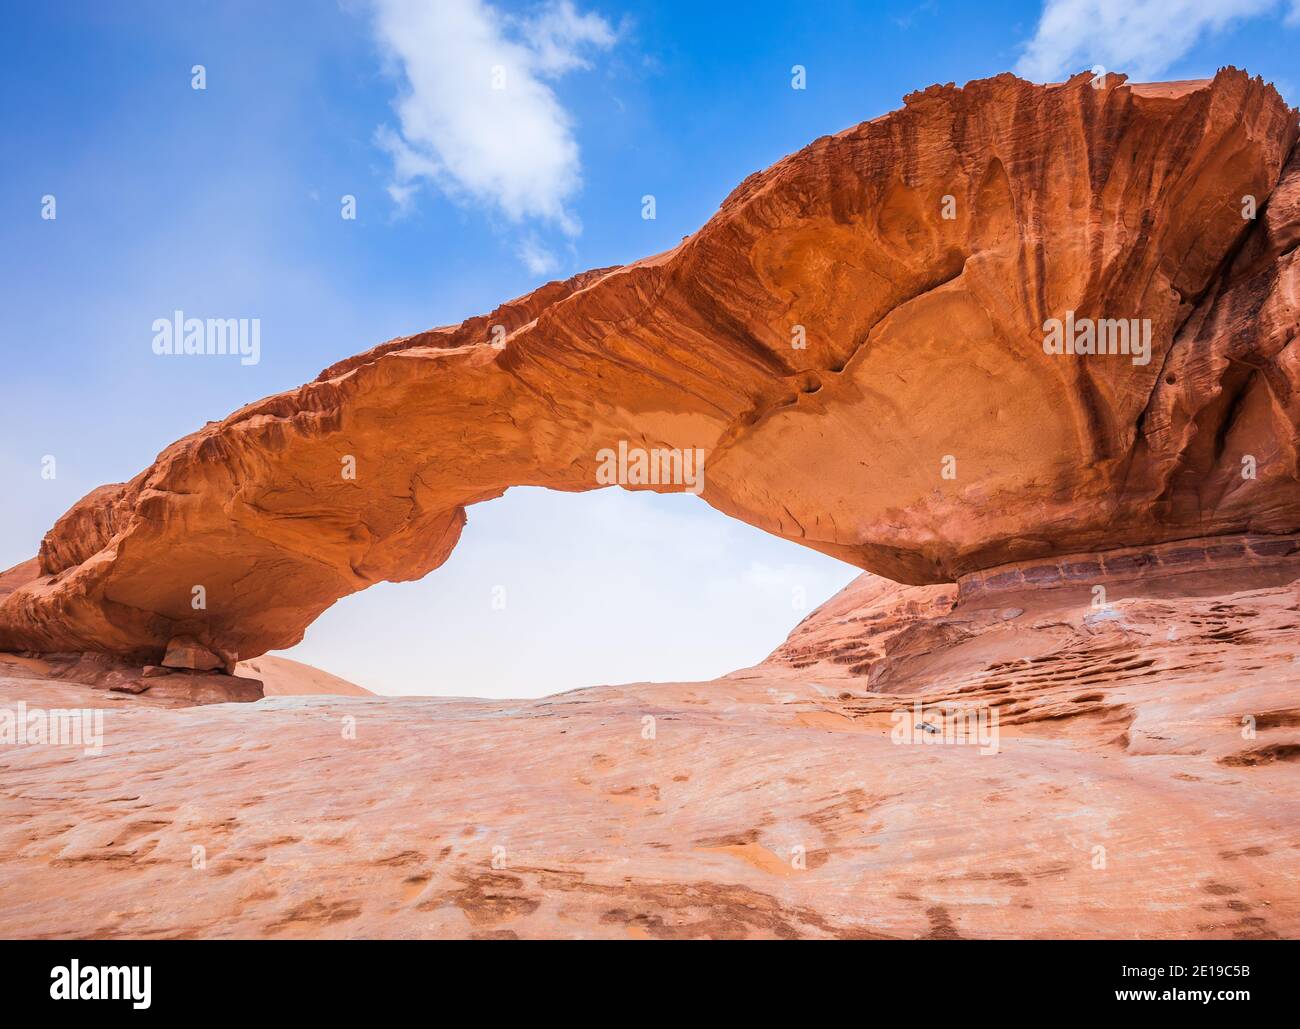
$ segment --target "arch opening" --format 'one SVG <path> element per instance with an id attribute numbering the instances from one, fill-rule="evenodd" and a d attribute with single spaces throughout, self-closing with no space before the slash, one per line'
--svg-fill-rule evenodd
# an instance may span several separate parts
<path id="1" fill-rule="evenodd" d="M 320 667 L 379 694 L 529 698 L 606 683 L 695 681 L 714 678 L 763 660 L 805 615 L 859 574 L 860 570 L 722 515 L 691 495 L 608 489 L 575 494 L 522 486 L 473 508 L 457 548 L 443 565 L 416 583 L 381 583 L 338 602 L 313 623 L 298 646 L 273 653 Z"/>

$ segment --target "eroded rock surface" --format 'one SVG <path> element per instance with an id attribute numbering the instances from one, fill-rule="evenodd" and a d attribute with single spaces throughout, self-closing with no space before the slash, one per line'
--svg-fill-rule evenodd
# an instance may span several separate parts
<path id="1" fill-rule="evenodd" d="M 713 682 L 595 687 L 534 701 L 294 697 L 176 711 L 123 703 L 108 712 L 99 756 L 68 746 L 0 746 L 0 937 L 1006 937 L 1293 938 L 1300 933 L 1300 703 L 1296 689 L 1300 583 L 1251 582 L 1263 573 L 1230 558 L 1188 574 L 1159 560 L 1101 575 L 1105 603 L 1077 584 L 1045 589 L 1014 582 L 964 598 L 951 586 L 901 587 L 866 575 L 812 615 L 766 663 Z M 897 742 L 894 732 L 969 709 L 998 712 L 996 744 Z M 78 704 L 68 684 L 2 675 L 0 703 Z"/>
<path id="2" fill-rule="evenodd" d="M 17 698 L 48 707 L 64 707 L 64 700 L 73 701 L 72 707 L 139 706 L 172 708 L 230 703 L 249 703 L 264 697 L 262 680 L 243 674 L 227 674 L 204 670 L 177 669 L 161 666 L 142 666 L 102 653 L 88 652 L 31 656 L 0 653 L 0 681 L 17 680 L 23 682 Z M 10 702 L 10 693 L 0 689 L 0 711 Z"/>
<path id="3" fill-rule="evenodd" d="M 1220 534 L 1277 534 L 1300 530 L 1296 411 L 1300 182 L 1296 116 L 1270 86 L 1230 68 L 1208 81 L 1133 87 L 1116 75 L 1040 87 L 1008 76 L 911 94 L 902 109 L 816 142 L 742 182 L 705 226 L 667 254 L 549 284 L 482 317 L 390 342 L 328 368 L 314 383 L 258 402 L 170 446 L 132 482 L 100 488 L 65 515 L 45 537 L 38 566 L 0 576 L 0 649 L 32 652 L 102 650 L 156 664 L 176 637 L 192 637 L 225 665 L 298 642 L 306 626 L 336 599 L 379 581 L 418 579 L 445 560 L 465 523 L 465 508 L 521 483 L 578 491 L 596 487 L 600 451 L 620 444 L 706 453 L 704 498 L 722 512 L 905 583 L 938 583 L 1011 562 Z M 1150 320 L 1151 358 L 1045 354 L 1044 324 L 1072 312 L 1077 318 Z M 206 589 L 206 610 L 190 605 L 196 585 Z M 1242 218 L 1250 197 L 1260 217 Z"/>

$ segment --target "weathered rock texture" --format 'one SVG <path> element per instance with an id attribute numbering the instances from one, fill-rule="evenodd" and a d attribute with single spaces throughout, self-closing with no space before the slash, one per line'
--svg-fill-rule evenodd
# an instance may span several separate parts
<path id="1" fill-rule="evenodd" d="M 1044 589 L 1021 581 L 962 599 L 952 586 L 898 586 L 866 575 L 812 615 L 768 662 L 710 683 L 608 685 L 528 702 L 419 698 L 289 697 L 176 711 L 153 709 L 145 694 L 106 712 L 102 755 L 71 746 L 0 746 L 0 937 L 926 937 L 1293 938 L 1300 934 L 1300 710 L 1295 687 L 1300 583 L 1250 585 L 1262 570 L 1217 557 L 1194 573 L 1158 561 L 1100 576 L 1106 606 L 1079 584 Z M 998 714 L 998 745 L 896 743 L 895 730 L 972 708 Z M 10 678 L 0 666 L 0 705 L 85 706 L 68 683 Z"/>
<path id="2" fill-rule="evenodd" d="M 192 637 L 225 664 L 298 642 L 306 625 L 337 599 L 379 581 L 418 579 L 446 559 L 465 522 L 465 508 L 519 483 L 580 491 L 597 486 L 598 451 L 619 443 L 706 451 L 705 499 L 720 511 L 904 583 L 938 583 L 993 566 L 1063 554 L 1229 533 L 1279 534 L 1300 529 L 1297 434 L 1300 159 L 1292 155 L 1298 119 L 1270 86 L 1230 68 L 1209 81 L 1133 87 L 1114 75 L 1098 90 L 1086 75 L 1049 87 L 1006 76 L 911 94 L 903 109 L 819 141 L 742 182 L 705 226 L 667 254 L 549 284 L 478 319 L 396 340 L 333 366 L 305 387 L 255 403 L 173 445 L 132 482 L 100 489 L 70 510 L 44 538 L 37 575 L 0 600 L 0 650 L 105 650 L 157 662 L 174 637 Z M 1046 355 L 1043 323 L 1071 311 L 1079 318 L 1151 320 L 1153 357 Z M 191 608 L 193 586 L 206 587 L 207 610 Z M 1254 197 L 1262 216 L 1243 219 L 1243 197 Z"/>
<path id="3" fill-rule="evenodd" d="M 248 703 L 262 699 L 264 692 L 261 680 L 244 674 L 229 675 L 210 671 L 179 670 L 158 666 L 139 666 L 104 653 L 87 652 L 66 654 L 48 654 L 38 657 L 0 653 L 0 679 L 25 681 L 17 699 L 31 697 L 30 680 L 37 680 L 46 685 L 33 702 L 46 704 L 50 698 L 44 695 L 53 689 L 56 700 L 51 706 L 60 706 L 57 698 L 66 696 L 80 699 L 74 706 L 183 707 L 230 703 Z M 10 691 L 0 691 L 0 709 L 15 699 Z"/>

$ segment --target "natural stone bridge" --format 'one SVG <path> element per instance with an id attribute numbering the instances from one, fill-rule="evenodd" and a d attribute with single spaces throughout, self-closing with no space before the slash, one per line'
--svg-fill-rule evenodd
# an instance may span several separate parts
<path id="1" fill-rule="evenodd" d="M 600 486 L 598 453 L 632 447 L 705 452 L 703 498 L 715 508 L 766 530 L 905 583 L 937 583 L 1019 561 L 1224 534 L 1279 535 L 1300 529 L 1297 459 L 1300 185 L 1296 116 L 1270 86 L 1230 68 L 1209 81 L 1136 86 L 1117 76 L 1039 87 L 1009 76 L 911 94 L 902 109 L 819 141 L 744 181 L 703 228 L 667 254 L 549 284 L 482 317 L 387 343 L 333 366 L 304 387 L 256 402 L 170 446 L 132 482 L 97 489 L 56 523 L 35 562 L 0 576 L 0 650 L 99 651 L 155 662 L 173 639 L 191 637 L 226 663 L 297 643 L 307 625 L 336 600 L 381 580 L 416 580 L 446 560 L 466 521 L 465 509 L 520 484 L 579 491 Z M 1069 317 L 1149 321 L 1151 359 L 1045 352 L 1044 323 Z"/>

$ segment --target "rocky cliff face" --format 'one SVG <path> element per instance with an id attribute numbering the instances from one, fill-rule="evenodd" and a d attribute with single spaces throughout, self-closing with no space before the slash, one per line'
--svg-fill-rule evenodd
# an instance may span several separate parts
<path id="1" fill-rule="evenodd" d="M 417 579 L 447 559 L 471 506 L 520 483 L 580 491 L 601 485 L 601 452 L 621 446 L 704 453 L 703 497 L 720 511 L 903 583 L 941 583 L 1007 563 L 1231 533 L 1278 534 L 1300 530 L 1297 418 L 1300 179 L 1296 116 L 1270 86 L 1231 68 L 1206 81 L 1139 87 L 1118 76 L 1039 87 L 1009 76 L 911 94 L 901 110 L 820 140 L 744 181 L 705 226 L 667 254 L 549 284 L 478 319 L 393 341 L 327 369 L 314 383 L 255 403 L 171 446 L 130 483 L 101 488 L 65 514 L 44 539 L 38 568 L 8 576 L 0 605 L 0 649 L 46 652 L 100 650 L 157 662 L 175 640 L 209 649 L 225 666 L 292 643 L 325 607 L 377 581 Z M 1051 324 L 1133 324 L 1130 353 L 1048 353 L 1044 339 Z M 680 490 L 689 484 L 629 481 L 630 487 Z M 194 587 L 204 587 L 207 608 L 193 609 Z"/>
<path id="2" fill-rule="evenodd" d="M 1088 651 L 1094 638 L 1116 629 L 1115 623 L 1140 611 L 1145 628 L 1136 634 L 1167 652 L 1194 644 L 1233 651 L 1270 633 L 1283 648 L 1278 657 L 1290 662 L 1288 631 L 1299 629 L 1293 607 L 1286 604 L 1300 578 L 1300 535 L 1257 537 L 1218 537 L 1019 563 L 968 574 L 952 585 L 905 586 L 866 573 L 807 616 L 759 668 L 844 684 L 844 689 L 895 694 L 939 689 L 956 683 L 970 694 L 974 683 L 988 677 L 1003 692 L 1012 668 L 1037 674 L 1040 660 L 1062 660 L 1081 676 L 1109 678 L 1116 670 Z M 1229 632 L 1226 620 L 1212 612 L 1234 610 L 1217 599 L 1252 590 L 1278 591 L 1280 623 L 1249 625 L 1258 612 L 1244 608 L 1236 616 L 1243 624 Z M 1150 669 L 1156 662 L 1142 653 L 1130 632 L 1119 641 L 1126 654 L 1123 662 Z M 965 700 L 1004 703 L 1007 697 L 972 695 Z"/>

